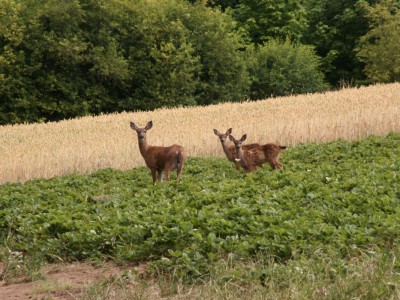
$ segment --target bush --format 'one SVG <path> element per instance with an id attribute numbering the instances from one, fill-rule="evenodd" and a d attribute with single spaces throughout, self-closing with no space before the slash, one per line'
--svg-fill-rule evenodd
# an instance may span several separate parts
<path id="1" fill-rule="evenodd" d="M 311 46 L 294 44 L 287 40 L 283 42 L 276 40 L 271 40 L 254 51 L 253 60 L 250 65 L 250 73 L 252 77 L 251 94 L 251 99 L 261 99 L 272 96 L 279 96 L 304 93 L 309 93 L 321 91 L 327 88 L 322 72 L 319 70 L 320 60 Z"/>

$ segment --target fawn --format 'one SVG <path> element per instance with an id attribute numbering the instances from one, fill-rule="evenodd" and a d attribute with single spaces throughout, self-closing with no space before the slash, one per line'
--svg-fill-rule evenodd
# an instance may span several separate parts
<path id="1" fill-rule="evenodd" d="M 232 132 L 232 128 L 229 128 L 226 132 L 225 134 L 221 133 L 217 130 L 213 129 L 215 135 L 217 135 L 220 139 L 223 150 L 227 157 L 229 161 L 233 162 L 234 163 L 237 170 L 240 170 L 240 164 L 239 160 L 237 160 L 238 157 L 236 149 L 234 145 L 228 145 L 228 141 L 227 139 Z M 248 150 L 256 147 L 256 148 L 260 146 L 259 144 L 245 144 L 247 145 L 242 145 L 243 150 Z"/>
<path id="2" fill-rule="evenodd" d="M 279 145 L 270 143 L 269 144 L 261 145 L 257 148 L 253 148 L 249 150 L 244 150 L 242 144 L 244 140 L 246 140 L 247 136 L 245 133 L 240 140 L 236 140 L 232 135 L 229 135 L 230 140 L 234 143 L 238 156 L 237 160 L 239 161 L 241 166 L 245 171 L 247 173 L 254 171 L 260 166 L 267 161 L 273 169 L 282 169 L 283 165 L 278 161 L 281 151 L 287 147 Z"/>
<path id="3" fill-rule="evenodd" d="M 133 130 L 137 132 L 139 148 L 140 152 L 143 157 L 148 168 L 150 169 L 154 184 L 157 180 L 162 182 L 162 173 L 164 170 L 165 176 L 165 180 L 168 181 L 170 180 L 170 171 L 177 169 L 177 180 L 179 180 L 183 169 L 186 158 L 186 154 L 184 149 L 182 146 L 174 144 L 174 145 L 168 147 L 158 146 L 152 146 L 148 145 L 147 141 L 146 136 L 147 131 L 152 128 L 153 124 L 152 121 L 149 121 L 145 128 L 141 128 L 137 127 L 135 123 L 130 122 L 130 126 Z"/>

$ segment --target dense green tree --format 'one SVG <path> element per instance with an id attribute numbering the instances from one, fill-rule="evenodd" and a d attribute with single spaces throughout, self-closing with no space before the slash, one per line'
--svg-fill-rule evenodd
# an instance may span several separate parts
<path id="1" fill-rule="evenodd" d="M 222 10 L 226 10 L 234 16 L 240 27 L 247 30 L 253 43 L 260 44 L 272 38 L 289 38 L 293 41 L 315 46 L 318 55 L 322 57 L 322 68 L 329 83 L 333 86 L 337 86 L 341 84 L 364 83 L 365 77 L 364 67 L 366 61 L 356 57 L 354 50 L 358 43 L 361 36 L 365 35 L 369 31 L 368 22 L 363 3 L 375 4 L 380 0 L 339 0 L 335 1 L 325 0 L 281 0 L 277 1 L 267 0 L 258 1 L 248 0 L 227 1 L 223 0 L 209 0 L 208 5 L 221 7 Z"/>
<path id="2" fill-rule="evenodd" d="M 195 5 L 189 18 L 182 20 L 190 32 L 190 40 L 193 45 L 196 54 L 200 59 L 201 68 L 199 78 L 199 84 L 196 94 L 196 99 L 197 103 L 203 105 L 228 101 L 239 101 L 248 97 L 248 91 L 250 84 L 250 79 L 248 74 L 246 50 L 247 46 L 245 39 L 244 32 L 240 30 L 236 31 L 236 24 L 230 16 L 221 12 L 216 9 L 209 9 L 202 5 Z"/>
<path id="3" fill-rule="evenodd" d="M 260 44 L 274 38 L 288 38 L 294 41 L 298 41 L 302 38 L 303 34 L 307 27 L 307 14 L 302 0 L 240 0 L 234 10 L 233 15 L 240 25 L 247 30 L 253 43 Z"/>
<path id="4" fill-rule="evenodd" d="M 23 74 L 26 72 L 25 67 L 25 58 L 24 53 L 18 50 L 21 46 L 27 33 L 26 27 L 20 18 L 22 11 L 22 5 L 13 0 L 5 0 L 0 3 L 0 94 L 0 124 L 19 122 L 23 122 L 25 119 L 29 120 L 29 116 L 26 112 L 26 107 L 30 106 L 29 99 L 29 89 L 27 90 Z"/>
<path id="5" fill-rule="evenodd" d="M 150 110 L 155 108 L 210 104 L 222 102 L 319 91 L 326 88 L 321 71 L 332 86 L 342 83 L 391 82 L 399 79 L 399 4 L 397 0 L 264 0 L 260 1 L 250 0 L 72 0 L 68 1 L 46 0 L 1 0 L 0 5 L 0 124 L 55 120 L 85 115 L 133 110 Z"/>
<path id="6" fill-rule="evenodd" d="M 192 94 L 187 99 L 193 98 L 196 104 L 204 104 L 217 103 L 223 101 L 231 101 L 242 100 L 247 96 L 249 84 L 249 78 L 243 52 L 246 45 L 240 33 L 236 31 L 236 25 L 231 17 L 216 10 L 208 8 L 202 3 L 188 5 L 181 1 L 164 1 L 144 4 L 145 8 L 139 10 L 147 21 L 140 41 L 151 47 L 150 51 L 140 51 L 134 61 L 142 61 L 147 54 L 158 55 L 160 51 L 170 49 L 181 42 L 181 62 L 177 62 L 178 67 L 186 65 L 186 79 L 181 76 L 174 81 L 180 86 L 188 84 L 188 80 L 196 80 L 191 85 Z M 159 63 L 147 69 L 160 74 L 157 70 Z M 165 38 L 169 45 L 158 44 L 157 49 L 153 47 Z M 144 63 L 155 62 L 158 58 L 144 59 Z M 164 7 L 161 14 L 157 15 L 161 7 Z M 155 80 L 153 84 L 160 84 L 160 80 Z M 149 76 L 145 72 L 139 72 L 146 76 Z M 138 28 L 142 28 L 139 23 Z M 143 46 L 138 49 L 146 48 Z M 165 71 L 170 74 L 169 70 Z"/>
<path id="7" fill-rule="evenodd" d="M 395 0 L 383 0 L 373 6 L 364 5 L 367 11 L 367 15 L 370 21 L 370 31 L 365 35 L 361 39 L 357 55 L 365 64 L 365 72 L 369 81 L 374 82 L 389 82 L 400 81 L 400 9 L 399 2 Z"/>
<path id="8" fill-rule="evenodd" d="M 127 110 L 143 110 L 184 105 L 205 104 L 241 100 L 247 97 L 250 84 L 244 52 L 246 44 L 242 34 L 231 17 L 218 10 L 207 7 L 203 1 L 192 5 L 182 0 L 139 1 L 121 0 L 100 1 L 94 0 L 76 0 L 59 2 L 55 0 L 3 0 L 0 4 L 0 124 L 25 122 L 56 120 L 78 116 Z"/>
<path id="9" fill-rule="evenodd" d="M 222 11 L 226 11 L 228 9 L 234 9 L 239 5 L 240 1 L 241 0 L 208 0 L 207 3 L 208 6 L 213 7 L 217 7 L 221 8 Z"/>
<path id="10" fill-rule="evenodd" d="M 299 44 L 294 44 L 287 40 L 284 42 L 277 40 L 271 40 L 258 48 L 254 53 L 251 68 L 250 68 L 253 81 L 251 88 L 251 99 L 262 99 L 274 96 L 279 96 L 304 93 L 318 92 L 327 88 L 323 74 L 320 70 L 320 59 L 315 53 L 313 47 Z"/>
<path id="11" fill-rule="evenodd" d="M 378 0 L 339 0 L 335 1 L 327 0 L 308 0 L 303 3 L 305 3 L 308 15 L 309 24 L 308 29 L 302 40 L 303 43 L 314 45 L 316 48 L 317 54 L 323 58 L 323 69 L 328 82 L 335 87 L 344 82 L 349 83 L 365 80 L 365 76 L 363 72 L 364 64 L 357 59 L 354 50 L 360 37 L 366 34 L 368 30 L 368 21 L 365 15 L 365 11 L 359 4 L 365 2 L 374 3 Z"/>
<path id="12" fill-rule="evenodd" d="M 74 117 L 89 113 L 89 108 L 83 97 L 84 83 L 79 80 L 82 62 L 87 45 L 80 34 L 79 25 L 83 22 L 81 7 L 77 1 L 64 2 L 60 4 L 56 1 L 5 1 L 0 5 L 6 16 L 14 15 L 13 20 L 2 19 L 1 23 L 6 22 L 5 27 L 12 28 L 20 28 L 20 37 L 17 44 L 4 34 L 4 28 L 1 28 L 0 39 L 0 55 L 7 55 L 0 67 L 0 73 L 6 79 L 1 86 L 0 93 L 2 113 L 0 123 L 17 122 L 26 122 Z M 6 52 L 15 54 L 17 59 L 10 57 Z"/>
<path id="13" fill-rule="evenodd" d="M 126 58 L 129 75 L 124 87 L 115 98 L 109 107 L 101 109 L 108 111 L 118 108 L 118 110 L 148 110 L 160 107 L 170 107 L 182 105 L 196 105 L 194 94 L 197 84 L 197 75 L 199 71 L 199 59 L 196 55 L 192 46 L 188 40 L 188 30 L 178 18 L 188 9 L 189 5 L 181 1 L 148 1 L 134 2 L 127 1 L 117 8 L 113 2 L 103 6 L 103 13 L 115 11 L 109 17 L 107 24 L 112 24 L 107 30 L 107 36 L 115 36 L 121 53 Z"/>

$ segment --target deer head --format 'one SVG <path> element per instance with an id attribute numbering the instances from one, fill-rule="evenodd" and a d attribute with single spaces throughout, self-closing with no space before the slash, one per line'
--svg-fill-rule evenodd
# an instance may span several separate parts
<path id="1" fill-rule="evenodd" d="M 239 150 L 241 149 L 243 141 L 245 141 L 247 137 L 247 136 L 245 133 L 241 138 L 240 140 L 236 140 L 232 135 L 229 135 L 229 139 L 234 143 L 236 149 Z"/>
<path id="2" fill-rule="evenodd" d="M 137 132 L 139 141 L 140 140 L 144 140 L 146 136 L 147 131 L 152 128 L 153 125 L 152 121 L 149 121 L 145 127 L 146 128 L 139 128 L 134 122 L 130 122 L 130 127 Z"/>
<path id="3" fill-rule="evenodd" d="M 228 137 L 232 132 L 232 128 L 229 128 L 225 134 L 222 133 L 222 135 L 218 130 L 214 129 L 213 128 L 214 134 L 218 136 L 222 144 L 224 145 Z"/>
<path id="4" fill-rule="evenodd" d="M 240 166 L 244 169 L 246 173 L 248 173 L 255 170 L 257 166 L 256 165 L 253 161 L 253 158 L 261 151 L 259 147 L 254 147 L 250 149 L 246 150 L 241 149 L 243 148 L 242 142 L 246 140 L 247 136 L 245 133 L 239 140 L 237 140 L 231 135 L 229 135 L 230 140 L 234 143 L 237 154 L 237 158 L 235 158 L 236 163 L 240 163 Z"/>

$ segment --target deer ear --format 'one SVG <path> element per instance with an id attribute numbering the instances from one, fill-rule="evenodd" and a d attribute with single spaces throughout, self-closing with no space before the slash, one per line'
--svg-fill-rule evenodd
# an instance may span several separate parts
<path id="1" fill-rule="evenodd" d="M 232 132 L 232 128 L 229 128 L 226 133 L 228 135 L 230 135 Z"/>
<path id="2" fill-rule="evenodd" d="M 220 134 L 218 130 L 214 129 L 213 130 L 215 135 L 219 136 L 219 134 Z"/>
<path id="3" fill-rule="evenodd" d="M 152 121 L 149 121 L 146 126 L 145 129 L 147 130 L 151 129 L 153 125 Z"/>
<path id="4" fill-rule="evenodd" d="M 241 139 L 242 143 L 245 139 L 246 141 L 247 136 L 248 135 L 244 134 Z"/>
<path id="5" fill-rule="evenodd" d="M 231 135 L 229 135 L 229 139 L 233 142 L 235 141 L 234 137 Z"/>
<path id="6" fill-rule="evenodd" d="M 136 128 L 138 127 L 134 124 L 136 123 L 130 122 L 130 127 L 134 130 L 138 129 Z"/>

